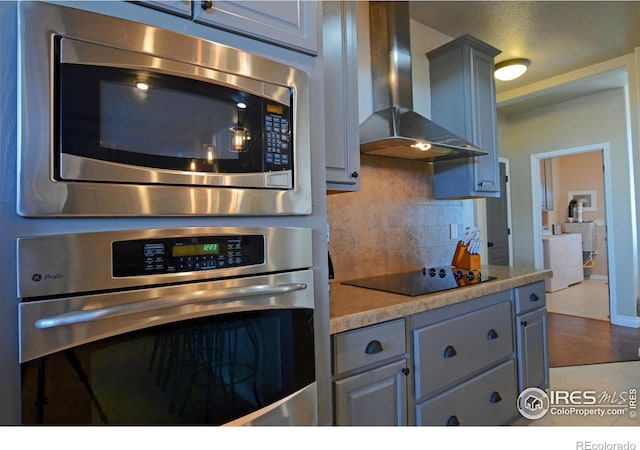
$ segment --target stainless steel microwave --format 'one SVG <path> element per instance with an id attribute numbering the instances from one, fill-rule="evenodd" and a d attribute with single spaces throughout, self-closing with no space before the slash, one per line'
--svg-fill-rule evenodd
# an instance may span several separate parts
<path id="1" fill-rule="evenodd" d="M 311 213 L 309 94 L 309 76 L 302 70 L 221 44 L 135 22 L 56 5 L 21 2 L 19 47 L 20 87 L 18 182 L 18 214 L 29 217 L 65 216 L 293 215 Z"/>

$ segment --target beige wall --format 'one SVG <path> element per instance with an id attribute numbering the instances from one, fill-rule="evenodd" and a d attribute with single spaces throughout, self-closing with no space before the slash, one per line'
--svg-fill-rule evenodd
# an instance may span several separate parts
<path id="1" fill-rule="evenodd" d="M 597 253 L 592 270 L 593 275 L 607 276 L 607 261 L 605 221 L 604 189 L 602 152 L 595 151 L 573 155 L 558 157 L 558 190 L 554 193 L 556 205 L 565 207 L 565 211 L 558 207 L 562 213 L 562 219 L 565 220 L 567 216 L 568 198 L 568 193 L 572 191 L 595 191 L 596 196 L 595 201 L 596 211 L 583 211 L 583 221 L 591 221 L 596 222 L 597 244 Z"/>
<path id="2" fill-rule="evenodd" d="M 615 258 L 611 254 L 609 280 L 617 301 L 616 310 L 612 311 L 613 322 L 636 316 L 636 307 L 634 259 L 635 230 L 632 219 L 633 183 L 631 176 L 631 159 L 628 143 L 625 91 L 621 89 L 613 89 L 562 103 L 538 108 L 504 118 L 498 124 L 504 128 L 501 133 L 500 155 L 509 158 L 512 182 L 511 188 L 515 265 L 530 265 L 534 260 L 531 182 L 531 155 L 568 149 L 591 147 L 594 151 L 601 143 L 609 148 L 612 191 L 611 200 L 612 222 L 608 224 L 609 245 Z"/>
<path id="3" fill-rule="evenodd" d="M 432 170 L 429 163 L 361 155 L 361 190 L 357 192 L 340 193 L 327 196 L 328 220 L 331 227 L 331 236 L 329 247 L 337 280 L 343 280 L 418 269 L 427 267 L 450 264 L 457 239 L 450 239 L 450 224 L 457 224 L 458 233 L 462 231 L 464 216 L 463 203 L 471 200 L 432 200 Z"/>

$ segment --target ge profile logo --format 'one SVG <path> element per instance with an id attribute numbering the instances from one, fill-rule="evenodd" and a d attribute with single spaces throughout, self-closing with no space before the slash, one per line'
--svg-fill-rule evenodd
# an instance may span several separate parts
<path id="1" fill-rule="evenodd" d="M 32 276 L 32 281 L 36 282 L 45 281 L 57 281 L 61 280 L 65 277 L 63 273 L 57 272 L 59 273 L 45 273 L 44 275 L 39 273 L 34 273 Z"/>
<path id="2" fill-rule="evenodd" d="M 533 420 L 542 418 L 549 411 L 550 400 L 546 392 L 538 388 L 532 387 L 526 389 L 519 394 L 517 401 L 517 407 L 521 415 L 526 418 Z"/>

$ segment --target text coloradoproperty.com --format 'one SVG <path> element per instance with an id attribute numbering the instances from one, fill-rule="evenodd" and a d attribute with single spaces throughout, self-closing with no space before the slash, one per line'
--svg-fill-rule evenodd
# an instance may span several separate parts
<path id="1" fill-rule="evenodd" d="M 624 415 L 628 412 L 627 408 L 621 407 L 599 407 L 595 408 L 591 407 L 578 407 L 572 406 L 570 407 L 551 407 L 549 411 L 552 415 L 570 415 L 593 416 L 613 416 Z"/>

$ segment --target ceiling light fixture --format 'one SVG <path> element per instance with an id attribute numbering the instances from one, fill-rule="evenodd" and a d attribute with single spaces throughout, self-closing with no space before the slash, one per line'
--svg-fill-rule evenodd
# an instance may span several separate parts
<path id="1" fill-rule="evenodd" d="M 508 81 L 513 80 L 519 77 L 525 73 L 527 69 L 531 62 L 529 59 L 521 58 L 516 58 L 497 63 L 495 66 L 495 70 L 494 75 L 496 79 L 503 81 Z"/>

